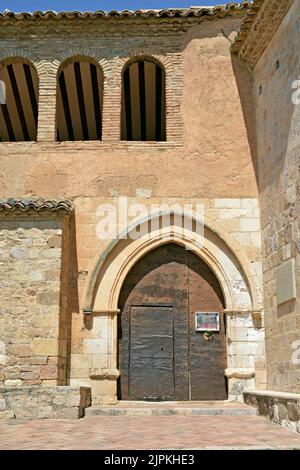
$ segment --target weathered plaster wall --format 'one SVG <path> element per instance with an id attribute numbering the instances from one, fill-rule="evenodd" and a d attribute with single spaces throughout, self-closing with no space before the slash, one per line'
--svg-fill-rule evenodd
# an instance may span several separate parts
<path id="1" fill-rule="evenodd" d="M 299 237 L 300 196 L 299 175 L 300 161 L 299 157 L 300 143 L 299 137 L 300 107 L 292 103 L 292 95 L 295 91 L 292 87 L 293 80 L 299 80 L 300 72 L 299 32 L 300 22 L 300 3 L 295 1 L 254 70 L 253 94 L 256 108 L 256 120 L 257 148 L 259 167 L 259 187 L 261 207 L 263 250 L 263 275 L 264 283 L 268 389 L 278 391 L 300 393 L 300 367 L 292 358 L 296 358 L 294 341 L 299 341 L 300 337 L 300 252 Z M 295 274 L 298 299 L 278 306 L 276 294 L 276 270 L 282 263 L 292 258 L 295 260 Z"/>
<path id="2" fill-rule="evenodd" d="M 5 60 L 9 56 L 25 56 L 33 62 L 37 69 L 40 81 L 39 124 L 39 143 L 1 143 L 1 195 L 60 197 L 96 196 L 108 197 L 120 194 L 134 197 L 138 188 L 146 188 L 153 197 L 255 197 L 257 192 L 239 98 L 232 68 L 229 49 L 230 41 L 222 35 L 221 29 L 231 38 L 238 29 L 241 19 L 228 19 L 204 22 L 185 33 L 179 31 L 175 33 L 168 29 L 147 35 L 142 27 L 132 30 L 128 26 L 128 38 L 124 38 L 117 26 L 106 31 L 105 38 L 100 25 L 82 23 L 62 26 L 59 32 L 51 21 L 38 27 L 5 26 L 0 35 L 1 59 Z M 104 72 L 103 142 L 54 143 L 55 132 L 56 75 L 61 63 L 71 56 L 81 54 L 94 57 L 98 60 Z M 120 123 L 121 73 L 126 60 L 137 54 L 153 55 L 162 62 L 166 70 L 167 106 L 167 143 L 132 143 L 120 142 Z M 17 38 L 22 35 L 22 42 Z"/>

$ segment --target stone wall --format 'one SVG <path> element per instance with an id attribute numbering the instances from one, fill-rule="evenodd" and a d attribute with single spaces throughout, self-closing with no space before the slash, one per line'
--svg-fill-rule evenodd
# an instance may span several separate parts
<path id="1" fill-rule="evenodd" d="M 65 300 L 61 296 L 62 249 L 63 219 L 52 214 L 22 213 L 17 212 L 0 212 L 0 268 L 1 272 L 0 307 L 0 342 L 1 346 L 0 383 L 7 387 L 42 385 L 50 386 L 66 384 L 67 349 Z"/>
<path id="2" fill-rule="evenodd" d="M 299 138 L 300 108 L 293 103 L 292 96 L 298 90 L 292 87 L 294 81 L 299 79 L 300 53 L 299 49 L 300 7 L 299 2 L 293 2 L 289 11 L 253 71 L 253 95 L 256 112 L 256 125 L 260 202 L 261 208 L 263 251 L 263 273 L 265 301 L 266 352 L 267 360 L 268 390 L 299 393 L 300 385 L 299 345 L 300 335 L 300 238 L 299 225 L 300 221 Z M 275 283 L 284 263 L 289 260 L 294 260 L 294 268 L 280 285 Z M 285 289 L 295 283 L 296 296 L 291 296 L 284 302 L 279 301 Z"/>
<path id="3" fill-rule="evenodd" d="M 0 387 L 0 418 L 29 419 L 42 419 L 46 418 L 55 419 L 77 419 L 84 416 L 85 408 L 89 407 L 91 403 L 91 392 L 89 388 L 83 387 L 78 388 L 66 386 L 51 387 L 29 386 L 22 386 L 16 388 Z"/>
<path id="4" fill-rule="evenodd" d="M 265 391 L 246 391 L 244 394 L 245 403 L 256 408 L 259 415 L 266 417 L 275 423 L 279 424 L 293 432 L 297 432 L 300 433 L 300 398 L 299 394 L 294 394 Z"/>

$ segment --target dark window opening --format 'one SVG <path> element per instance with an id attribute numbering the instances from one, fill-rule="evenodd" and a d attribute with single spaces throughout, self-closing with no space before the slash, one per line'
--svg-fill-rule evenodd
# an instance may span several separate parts
<path id="1" fill-rule="evenodd" d="M 123 73 L 122 88 L 122 104 L 121 127 L 121 140 L 134 141 L 166 141 L 165 80 L 165 73 L 161 66 L 148 60 L 141 60 L 130 64 L 125 69 Z"/>
<path id="2" fill-rule="evenodd" d="M 38 76 L 34 66 L 21 62 L 14 62 L 7 65 L 0 67 L 0 85 L 2 89 L 1 95 L 0 112 L 0 142 L 37 141 L 38 99 Z"/>
<path id="3" fill-rule="evenodd" d="M 57 114 L 57 141 L 77 141 L 102 140 L 102 106 L 103 84 L 103 77 L 100 67 L 87 61 L 78 61 L 68 64 L 60 73 L 58 79 Z"/>

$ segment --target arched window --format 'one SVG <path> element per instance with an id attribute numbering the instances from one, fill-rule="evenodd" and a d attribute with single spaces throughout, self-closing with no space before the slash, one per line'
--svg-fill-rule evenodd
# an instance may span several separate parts
<path id="1" fill-rule="evenodd" d="M 17 59 L 10 62 L 0 65 L 0 83 L 1 89 L 0 112 L 0 141 L 5 142 L 30 141 L 36 141 L 37 137 L 38 105 L 38 76 L 36 70 L 32 64 L 26 62 L 21 59 Z"/>
<path id="2" fill-rule="evenodd" d="M 129 141 L 162 141 L 166 140 L 166 128 L 165 91 L 165 73 L 163 68 L 155 62 L 147 59 L 133 61 L 126 66 L 123 72 L 122 83 L 122 105 L 121 128 L 121 139 Z"/>
<path id="3" fill-rule="evenodd" d="M 100 66 L 88 60 L 80 59 L 71 62 L 61 69 L 58 78 L 57 111 L 57 141 L 76 141 L 101 140 L 102 136 L 102 111 L 103 77 Z"/>

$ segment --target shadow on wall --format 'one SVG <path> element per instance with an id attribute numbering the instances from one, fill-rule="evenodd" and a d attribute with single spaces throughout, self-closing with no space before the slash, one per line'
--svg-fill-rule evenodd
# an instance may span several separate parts
<path id="1" fill-rule="evenodd" d="M 298 249 L 296 244 L 299 224 L 299 212 L 297 208 L 299 201 L 300 107 L 294 103 L 293 94 L 298 90 L 292 89 L 293 81 L 299 77 L 299 68 L 291 35 L 289 48 L 280 36 L 278 41 L 273 42 L 253 71 L 247 69 L 236 55 L 231 58 L 241 101 L 260 197 L 262 227 L 264 275 L 266 346 L 268 389 L 272 390 L 299 393 L 299 366 L 293 362 L 293 355 L 292 343 L 299 338 L 299 299 L 292 299 L 278 306 L 276 300 L 277 290 L 276 279 L 279 267 L 288 259 L 293 258 L 299 263 Z M 294 274 L 298 288 L 299 282 L 299 272 L 297 267 Z"/>
<path id="2" fill-rule="evenodd" d="M 292 83 L 285 84 L 290 87 L 290 101 L 284 101 L 285 93 L 281 96 L 277 96 L 275 87 L 280 81 L 280 75 L 276 84 L 274 74 L 276 73 L 280 74 L 280 65 L 278 61 L 274 64 L 273 75 L 268 77 L 269 81 L 265 84 L 261 84 L 260 90 L 254 90 L 254 84 L 253 75 L 240 60 L 237 55 L 232 55 L 232 63 L 238 89 L 245 122 L 252 160 L 260 193 L 271 187 L 278 189 L 274 182 L 280 182 L 282 177 L 288 169 L 288 160 L 299 145 L 296 138 L 297 130 L 293 125 L 296 121 L 297 106 L 292 101 L 292 95 L 295 90 L 292 89 Z M 255 96 L 256 91 L 260 94 L 256 103 Z M 269 145 L 263 149 L 261 145 Z M 295 79 L 299 76 L 295 72 Z M 275 83 L 273 87 L 271 82 Z M 265 65 L 270 69 L 269 65 Z M 266 72 L 263 76 L 267 76 Z M 285 189 L 281 187 L 281 191 Z"/>
<path id="3" fill-rule="evenodd" d="M 71 215 L 70 219 L 65 222 L 67 226 L 64 228 L 62 258 L 61 291 L 61 311 L 59 329 L 59 375 L 58 377 L 60 385 L 69 385 L 70 379 L 70 370 L 72 335 L 72 318 L 73 314 L 77 314 L 79 310 L 78 281 L 78 271 L 77 248 L 76 240 L 75 217 Z"/>
<path id="4" fill-rule="evenodd" d="M 252 76 L 245 66 L 236 55 L 232 55 L 232 64 L 233 70 L 236 80 L 243 113 L 252 160 L 253 166 L 255 173 L 257 185 L 259 185 L 258 157 L 257 153 L 256 130 L 256 124 L 255 105 L 253 97 L 253 90 L 252 92 L 253 83 Z"/>

